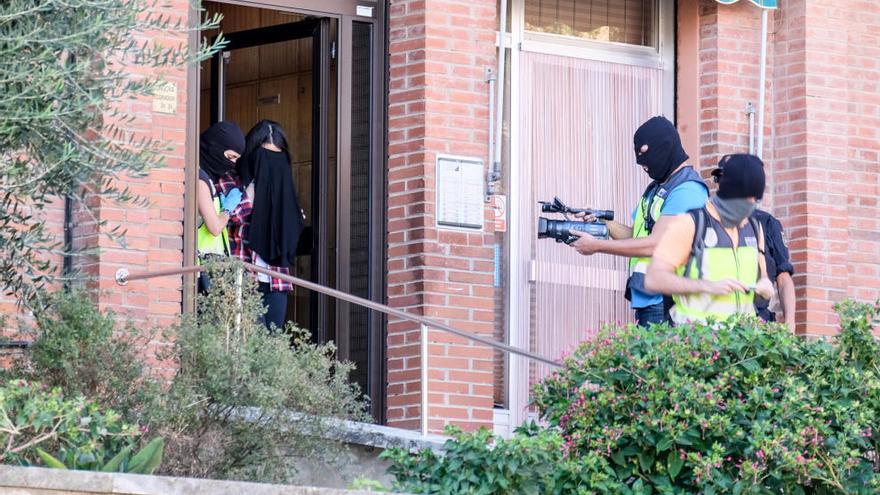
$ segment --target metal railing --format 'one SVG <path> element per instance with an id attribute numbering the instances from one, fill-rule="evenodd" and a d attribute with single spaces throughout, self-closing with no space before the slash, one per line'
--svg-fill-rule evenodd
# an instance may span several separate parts
<path id="1" fill-rule="evenodd" d="M 420 402 L 421 408 L 420 429 L 423 436 L 428 435 L 428 383 L 428 353 L 429 329 L 433 328 L 489 347 L 510 354 L 514 354 L 555 367 L 562 367 L 559 362 L 501 342 L 455 328 L 439 322 L 379 303 L 286 274 L 243 262 L 242 266 L 249 271 L 262 274 L 291 283 L 296 286 L 332 297 L 336 299 L 380 312 L 384 314 L 419 324 L 420 328 L 420 363 L 421 373 Z M 117 284 L 124 286 L 131 281 L 199 272 L 203 270 L 203 266 L 187 266 L 181 268 L 131 274 L 124 268 L 118 270 L 115 277 Z"/>

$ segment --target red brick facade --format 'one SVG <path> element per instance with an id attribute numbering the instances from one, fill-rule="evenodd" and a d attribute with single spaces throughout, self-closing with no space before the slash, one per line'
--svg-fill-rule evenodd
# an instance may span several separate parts
<path id="1" fill-rule="evenodd" d="M 437 229 L 435 215 L 435 165 L 438 154 L 471 156 L 488 162 L 488 88 L 485 72 L 495 64 L 495 1 L 407 0 L 393 3 L 390 9 L 390 47 L 388 193 L 388 304 L 421 314 L 475 333 L 491 335 L 494 317 L 493 260 L 491 224 L 487 222 L 483 233 L 468 233 Z M 490 349 L 432 330 L 429 351 L 429 429 L 439 431 L 449 421 L 469 428 L 491 424 L 493 400 L 493 355 Z M 389 426 L 416 427 L 420 418 L 419 328 L 409 323 L 391 321 L 388 328 L 388 366 L 387 417 Z"/>
<path id="2" fill-rule="evenodd" d="M 96 209 L 99 219 L 108 223 L 106 230 L 119 225 L 127 230 L 124 247 L 95 231 L 91 225 L 76 224 L 74 235 L 84 246 L 100 248 L 96 256 L 85 260 L 82 269 L 96 277 L 100 307 L 112 309 L 127 317 L 152 324 L 165 325 L 173 323 L 181 312 L 182 294 L 182 277 L 162 277 L 146 281 L 133 281 L 122 291 L 115 282 L 116 271 L 123 266 L 132 272 L 159 270 L 182 266 L 184 262 L 183 254 L 186 127 L 187 123 L 187 72 L 185 67 L 163 70 L 161 78 L 176 85 L 178 97 L 176 114 L 168 114 L 153 112 L 151 97 L 122 102 L 127 113 L 136 117 L 125 129 L 139 135 L 150 136 L 168 143 L 170 148 L 164 157 L 165 167 L 151 172 L 147 178 L 125 181 L 132 193 L 147 199 L 150 203 L 145 207 L 102 203 Z M 172 23 L 180 18 L 185 26 L 189 4 L 184 0 L 173 0 L 167 4 Z M 179 46 L 187 42 L 186 34 L 182 33 L 175 37 L 165 32 L 164 37 L 154 40 L 167 46 Z M 136 76 L 154 72 L 147 68 L 132 68 Z"/>

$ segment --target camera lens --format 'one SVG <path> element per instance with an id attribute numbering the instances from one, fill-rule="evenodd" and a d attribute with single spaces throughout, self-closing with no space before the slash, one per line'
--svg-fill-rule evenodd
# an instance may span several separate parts
<path id="1" fill-rule="evenodd" d="M 538 217 L 538 230 L 537 234 L 539 239 L 549 237 L 548 230 L 548 219 L 543 217 Z"/>

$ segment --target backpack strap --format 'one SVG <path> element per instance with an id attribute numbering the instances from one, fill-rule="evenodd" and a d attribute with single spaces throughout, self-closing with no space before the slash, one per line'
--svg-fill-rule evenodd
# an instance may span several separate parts
<path id="1" fill-rule="evenodd" d="M 764 230 L 762 225 L 753 215 L 748 218 L 748 221 L 755 233 L 756 238 L 759 252 L 762 256 L 765 255 L 765 250 L 766 248 L 764 234 Z"/>
<path id="2" fill-rule="evenodd" d="M 766 242 L 763 226 L 754 215 L 748 217 L 748 221 L 753 230 L 754 230 L 757 242 L 757 248 L 760 256 L 765 258 Z M 763 276 L 769 276 L 766 272 L 767 268 L 765 264 L 763 271 L 759 260 L 758 280 L 760 281 Z"/>
<path id="3" fill-rule="evenodd" d="M 695 231 L 692 243 L 691 254 L 686 263 L 683 277 L 690 278 L 692 268 L 695 264 L 698 271 L 698 279 L 701 275 L 701 271 L 703 255 L 705 247 L 704 240 L 707 227 L 707 213 L 704 207 L 688 211 L 695 225 Z"/>
<path id="4" fill-rule="evenodd" d="M 656 181 L 652 181 L 647 187 L 640 199 L 642 210 L 643 221 L 647 233 L 651 235 L 655 222 L 651 216 L 651 207 L 659 185 Z"/>

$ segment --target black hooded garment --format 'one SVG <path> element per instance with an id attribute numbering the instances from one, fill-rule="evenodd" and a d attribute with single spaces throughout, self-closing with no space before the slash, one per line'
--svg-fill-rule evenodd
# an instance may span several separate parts
<path id="1" fill-rule="evenodd" d="M 238 126 L 232 122 L 222 121 L 212 125 L 201 134 L 199 146 L 200 153 L 199 158 L 200 168 L 208 174 L 213 181 L 217 181 L 220 177 L 234 169 L 235 164 L 227 158 L 224 153 L 228 150 L 234 151 L 240 155 L 245 151 L 245 139 L 244 135 Z"/>
<path id="2" fill-rule="evenodd" d="M 254 173 L 254 190 L 253 207 L 248 237 L 251 248 L 269 265 L 280 267 L 289 267 L 295 260 L 297 244 L 304 227 L 304 223 L 294 188 L 291 166 L 285 152 L 276 152 L 260 147 L 246 158 L 253 167 Z"/>
<path id="3" fill-rule="evenodd" d="M 680 137 L 674 125 L 667 119 L 661 116 L 657 116 L 650 119 L 640 126 L 634 134 L 634 147 L 636 155 L 636 162 L 640 165 L 647 167 L 650 178 L 660 183 L 668 179 L 672 172 L 689 158 L 682 147 Z M 645 153 L 640 154 L 643 145 L 649 145 Z"/>

